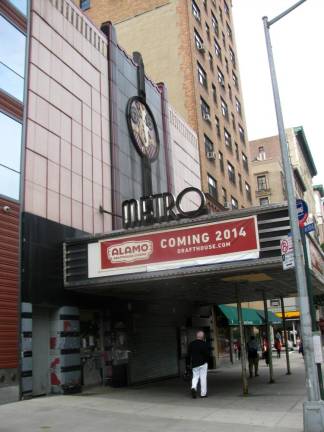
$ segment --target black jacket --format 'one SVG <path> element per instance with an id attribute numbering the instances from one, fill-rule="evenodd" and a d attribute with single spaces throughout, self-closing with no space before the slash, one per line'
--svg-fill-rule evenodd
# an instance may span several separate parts
<path id="1" fill-rule="evenodd" d="M 202 365 L 206 363 L 208 363 L 209 357 L 209 351 L 207 343 L 201 340 L 194 340 L 189 344 L 188 351 L 187 364 L 191 363 L 191 367 L 194 368 Z"/>

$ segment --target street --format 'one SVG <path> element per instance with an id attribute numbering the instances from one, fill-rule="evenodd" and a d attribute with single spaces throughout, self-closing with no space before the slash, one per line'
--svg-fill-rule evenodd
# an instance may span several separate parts
<path id="1" fill-rule="evenodd" d="M 102 388 L 90 389 L 79 395 L 42 397 L 1 406 L 0 411 L 1 423 L 0 432 L 34 432 L 43 431 L 58 432 L 65 431 L 76 432 L 130 431 L 134 432 L 159 431 L 170 431 L 229 432 L 239 427 L 241 432 L 257 432 L 261 431 L 292 432 L 302 431 L 302 405 L 305 395 L 304 372 L 303 358 L 296 351 L 290 354 L 292 376 L 286 376 L 284 352 L 279 360 L 274 356 L 275 384 L 268 384 L 268 369 L 261 359 L 260 364 L 260 377 L 249 379 L 249 396 L 245 397 L 241 396 L 240 368 L 238 362 L 233 366 L 225 366 L 209 373 L 208 380 L 208 399 L 191 399 L 188 388 L 188 384 L 181 379 L 173 379 L 163 382 L 128 388 Z"/>

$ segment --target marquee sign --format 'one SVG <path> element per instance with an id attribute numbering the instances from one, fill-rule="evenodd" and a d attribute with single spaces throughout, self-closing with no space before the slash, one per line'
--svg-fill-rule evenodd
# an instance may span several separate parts
<path id="1" fill-rule="evenodd" d="M 90 278 L 131 273 L 147 272 L 216 263 L 220 263 L 259 258 L 259 244 L 256 215 L 249 217 L 176 228 L 143 233 L 124 235 L 120 237 L 102 240 L 88 245 L 88 277 Z"/>
<path id="2" fill-rule="evenodd" d="M 177 197 L 175 198 L 172 193 L 168 192 L 157 194 L 152 194 L 148 196 L 142 197 L 138 200 L 132 199 L 123 201 L 122 206 L 122 211 L 123 229 L 132 228 L 138 226 L 147 225 L 186 218 L 193 218 L 204 215 L 208 212 L 205 194 L 197 188 L 193 187 L 188 187 L 181 191 Z M 196 194 L 200 199 L 200 203 L 198 207 L 194 209 L 185 211 L 182 207 L 182 201 L 185 196 L 192 193 Z"/>

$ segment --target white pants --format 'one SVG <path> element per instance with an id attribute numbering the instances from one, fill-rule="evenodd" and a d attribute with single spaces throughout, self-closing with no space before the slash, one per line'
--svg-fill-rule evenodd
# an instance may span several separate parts
<path id="1" fill-rule="evenodd" d="M 197 390 L 198 381 L 200 380 L 201 396 L 206 396 L 207 392 L 207 376 L 208 364 L 206 363 L 202 365 L 194 368 L 192 370 L 193 375 L 192 380 L 192 385 L 191 387 L 196 390 Z"/>

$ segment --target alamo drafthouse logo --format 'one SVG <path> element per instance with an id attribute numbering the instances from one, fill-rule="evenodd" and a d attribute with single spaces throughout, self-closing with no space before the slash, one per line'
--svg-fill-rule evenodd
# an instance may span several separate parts
<path id="1" fill-rule="evenodd" d="M 113 264 L 124 263 L 128 263 L 132 262 L 145 260 L 149 259 L 153 251 L 153 242 L 149 240 L 144 240 L 142 241 L 129 241 L 114 245 L 107 248 L 107 257 L 109 261 Z"/>

